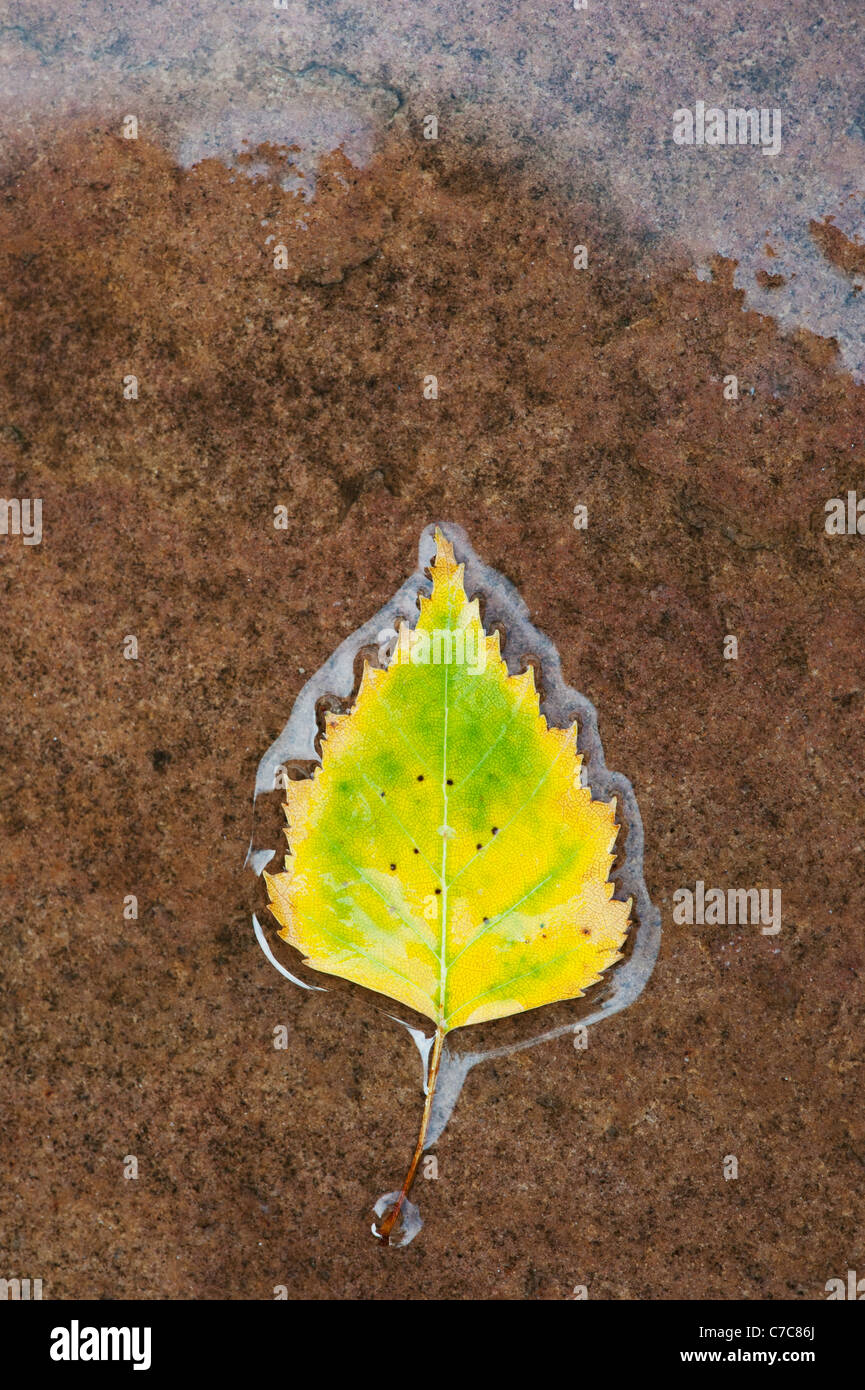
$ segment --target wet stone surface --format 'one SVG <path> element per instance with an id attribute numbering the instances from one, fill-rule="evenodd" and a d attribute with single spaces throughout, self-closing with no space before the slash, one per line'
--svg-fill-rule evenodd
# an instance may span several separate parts
<path id="1" fill-rule="evenodd" d="M 44 1278 L 46 1297 L 268 1298 L 279 1283 L 294 1297 L 564 1298 L 579 1283 L 594 1297 L 812 1297 L 854 1263 L 861 1238 L 862 882 L 863 538 L 824 534 L 824 501 L 860 488 L 865 394 L 840 367 L 834 344 L 744 310 L 729 261 L 715 260 L 711 279 L 619 219 L 588 185 L 560 185 L 485 146 L 423 145 L 395 128 L 363 171 L 336 155 L 320 164 L 314 200 L 298 201 L 275 179 L 246 180 L 214 159 L 183 170 L 162 147 L 90 120 L 57 131 L 42 159 L 10 156 L 0 207 L 0 452 L 4 495 L 43 498 L 43 543 L 2 540 L 2 683 L 16 711 L 1 764 L 6 938 L 1 970 L 13 1044 L 6 1086 L 3 1248 L 19 1273 Z M 406 1250 L 383 1251 L 370 1235 L 372 1201 L 400 1181 L 415 1137 L 421 1073 L 416 1048 L 353 988 L 305 995 L 272 970 L 252 937 L 247 852 L 253 772 L 305 679 L 409 574 L 421 528 L 439 516 L 462 524 L 479 554 L 513 581 L 561 653 L 564 675 L 597 705 L 607 761 L 632 779 L 646 826 L 646 882 L 665 919 L 661 959 L 640 1001 L 593 1031 L 586 1052 L 565 1039 L 474 1070 L 437 1150 L 439 1179 L 417 1182 L 424 1229 Z M 783 928 L 671 925 L 672 894 L 696 881 L 783 889 Z M 588 272 L 572 269 L 575 224 L 593 248 Z M 274 270 L 271 235 L 288 249 L 287 270 Z M 738 635 L 738 661 L 723 660 L 724 635 Z M 439 399 L 423 400 L 422 377 L 437 375 Z M 738 375 L 739 401 L 724 400 L 723 378 Z M 139 1179 L 123 1181 L 124 1156 L 138 1156 Z M 724 1182 L 723 1159 L 738 1156 L 739 1180 Z M 122 398 L 126 375 L 138 377 L 138 400 Z M 588 507 L 588 529 L 574 530 L 575 505 Z M 123 659 L 128 634 L 138 636 L 138 660 Z"/>

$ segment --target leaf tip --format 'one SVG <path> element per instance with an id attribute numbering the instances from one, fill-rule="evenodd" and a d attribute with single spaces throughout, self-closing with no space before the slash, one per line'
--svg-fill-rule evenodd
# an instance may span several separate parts
<path id="1" fill-rule="evenodd" d="M 434 539 L 436 548 L 435 565 L 444 564 L 450 566 L 455 566 L 456 562 L 453 547 L 451 543 L 444 534 L 440 527 L 436 526 L 434 534 Z"/>

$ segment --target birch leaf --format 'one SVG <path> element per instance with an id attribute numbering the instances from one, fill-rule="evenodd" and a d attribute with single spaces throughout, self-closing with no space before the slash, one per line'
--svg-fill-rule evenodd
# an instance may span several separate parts
<path id="1" fill-rule="evenodd" d="M 615 803 L 596 802 L 581 781 L 576 728 L 550 728 L 540 712 L 533 670 L 511 677 L 501 656 L 498 632 L 486 636 L 476 600 L 469 602 L 451 544 L 437 531 L 432 594 L 421 598 L 416 628 L 402 627 L 393 657 L 385 671 L 367 666 L 351 713 L 327 717 L 321 765 L 311 779 L 288 784 L 286 807 L 289 850 L 283 873 L 264 876 L 281 935 L 316 970 L 355 982 L 426 1015 L 436 1026 L 425 1117 L 428 1112 L 443 1040 L 449 1031 L 579 996 L 620 958 L 631 905 L 615 900 L 609 876 L 616 836 Z"/>

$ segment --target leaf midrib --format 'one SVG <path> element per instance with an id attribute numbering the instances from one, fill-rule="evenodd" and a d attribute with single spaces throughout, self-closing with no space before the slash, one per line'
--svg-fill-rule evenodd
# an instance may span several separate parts
<path id="1" fill-rule="evenodd" d="M 439 1028 L 443 1028 L 445 1016 L 448 964 L 447 960 L 448 892 L 447 869 L 447 852 L 449 839 L 448 804 L 447 784 L 448 756 L 448 702 L 450 666 L 444 665 L 444 704 L 442 770 L 442 840 L 442 857 L 441 880 L 442 902 L 440 952 L 439 1016 L 438 1023 Z M 448 616 L 452 623 L 452 598 L 449 602 Z"/>

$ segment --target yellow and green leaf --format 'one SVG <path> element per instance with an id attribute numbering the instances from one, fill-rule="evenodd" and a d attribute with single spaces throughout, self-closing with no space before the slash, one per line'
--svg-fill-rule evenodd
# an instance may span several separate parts
<path id="1" fill-rule="evenodd" d="M 449 542 L 438 532 L 431 596 L 422 598 L 416 629 L 403 628 L 387 669 L 366 667 L 352 712 L 327 718 L 321 765 L 311 779 L 288 784 L 286 804 L 289 850 L 283 874 L 264 875 L 281 936 L 299 950 L 313 969 L 358 983 L 419 1012 L 437 1025 L 430 1093 L 443 1038 L 449 1031 L 581 995 L 621 955 L 631 904 L 614 900 L 610 873 L 616 836 L 615 803 L 596 802 L 581 781 L 576 728 L 550 728 L 541 713 L 532 669 L 511 677 L 501 656 L 498 633 L 485 635 L 476 601 L 469 601 Z"/>

